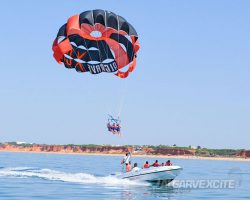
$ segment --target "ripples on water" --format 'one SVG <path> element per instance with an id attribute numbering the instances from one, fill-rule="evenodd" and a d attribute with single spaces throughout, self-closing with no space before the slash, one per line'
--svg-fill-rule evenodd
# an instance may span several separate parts
<path id="1" fill-rule="evenodd" d="M 184 168 L 181 175 L 177 178 L 178 180 L 205 179 L 226 179 L 230 178 L 239 179 L 240 185 L 235 189 L 193 189 L 177 188 L 170 185 L 161 186 L 152 184 L 126 180 L 121 180 L 111 176 L 109 174 L 120 171 L 120 157 L 92 156 L 69 155 L 47 154 L 15 153 L 0 153 L 0 199 L 10 200 L 52 199 L 124 199 L 128 200 L 137 199 L 199 199 L 203 198 L 208 199 L 250 199 L 250 163 L 244 162 L 214 161 L 190 160 L 185 160 L 173 159 L 174 163 Z M 145 159 L 141 158 L 134 158 L 141 166 Z M 155 161 L 152 159 L 147 159 L 151 162 Z"/>

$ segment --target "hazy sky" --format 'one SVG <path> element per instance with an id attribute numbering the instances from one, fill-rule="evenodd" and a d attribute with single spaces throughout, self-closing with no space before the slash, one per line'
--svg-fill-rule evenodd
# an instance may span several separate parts
<path id="1" fill-rule="evenodd" d="M 0 13 L 1 34 L 0 45 L 0 141 L 22 141 L 53 144 L 66 144 L 70 143 L 81 144 L 87 143 L 106 144 L 133 144 L 198 145 L 216 148 L 250 148 L 250 11 L 250 1 L 210 0 L 178 0 L 174 1 L 160 0 L 151 1 L 141 0 L 128 0 L 124 1 L 110 0 L 103 1 L 97 0 L 44 0 L 40 1 L 28 0 L 10 0 L 1 2 Z M 141 48 L 138 55 L 138 62 L 136 70 L 125 81 L 110 74 L 91 75 L 78 73 L 73 70 L 69 70 L 56 63 L 52 55 L 51 46 L 60 26 L 65 23 L 69 16 L 97 8 L 113 11 L 127 19 L 138 31 Z M 120 109 L 123 131 L 123 137 L 113 135 L 106 131 L 107 114 L 117 115 Z"/>

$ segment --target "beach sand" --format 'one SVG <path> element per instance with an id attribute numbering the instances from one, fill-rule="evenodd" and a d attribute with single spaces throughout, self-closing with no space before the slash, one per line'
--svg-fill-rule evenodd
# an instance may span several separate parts
<path id="1" fill-rule="evenodd" d="M 177 156 L 169 155 L 155 155 L 137 154 L 133 154 L 133 157 L 155 158 L 176 159 L 183 159 L 200 160 L 204 160 L 231 161 L 250 162 L 250 158 L 234 157 L 211 157 L 193 156 L 189 156 L 181 155 Z M 26 153 L 32 153 L 51 154 L 57 154 L 74 155 L 93 156 L 117 156 L 122 157 L 125 155 L 123 154 L 114 154 L 96 153 L 77 153 L 59 152 L 50 152 L 32 151 L 12 151 L 0 150 L 0 152 L 7 152 Z"/>

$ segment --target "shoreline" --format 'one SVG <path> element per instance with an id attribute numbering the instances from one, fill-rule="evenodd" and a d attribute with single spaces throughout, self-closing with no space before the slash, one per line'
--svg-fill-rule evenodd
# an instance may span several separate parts
<path id="1" fill-rule="evenodd" d="M 250 162 L 250 158 L 234 157 L 210 157 L 194 156 L 186 155 L 188 156 L 182 155 L 177 156 L 171 155 L 153 155 L 137 154 L 133 154 L 133 157 L 155 158 L 160 158 L 177 159 L 196 160 L 208 160 L 227 161 L 248 162 Z M 113 153 L 108 154 L 102 153 L 82 153 L 64 152 L 52 152 L 34 151 L 16 151 L 0 150 L 0 154 L 1 152 L 16 153 L 25 153 L 44 154 L 52 154 L 71 155 L 90 156 L 113 156 L 122 157 L 125 155 L 123 154 L 119 154 Z"/>

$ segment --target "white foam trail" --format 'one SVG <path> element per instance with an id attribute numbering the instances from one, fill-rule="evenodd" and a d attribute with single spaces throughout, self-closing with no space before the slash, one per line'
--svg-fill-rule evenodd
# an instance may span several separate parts
<path id="1" fill-rule="evenodd" d="M 0 176 L 5 177 L 13 177 L 26 178 L 30 178 L 34 177 L 36 178 L 40 178 L 53 181 L 59 181 L 75 183 L 92 184 L 101 184 L 114 186 L 121 185 L 119 186 L 142 185 L 148 185 L 148 183 L 139 182 L 127 180 L 123 180 L 112 176 L 101 177 L 97 177 L 93 175 L 85 173 L 69 173 L 48 169 L 37 169 L 25 167 L 19 167 L 15 168 L 6 168 L 0 169 Z"/>

